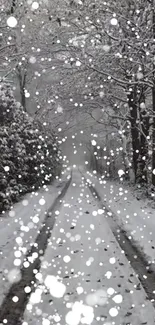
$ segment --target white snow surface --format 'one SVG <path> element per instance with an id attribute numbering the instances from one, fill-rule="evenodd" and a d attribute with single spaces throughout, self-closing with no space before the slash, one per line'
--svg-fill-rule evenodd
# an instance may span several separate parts
<path id="1" fill-rule="evenodd" d="M 30 193 L 24 196 L 22 200 L 14 205 L 12 209 L 2 217 L 0 219 L 0 305 L 4 297 L 8 291 L 12 283 L 16 281 L 20 276 L 20 268 L 22 265 L 26 253 L 34 242 L 38 234 L 38 231 L 46 215 L 46 211 L 51 207 L 54 201 L 59 194 L 65 183 L 70 172 L 66 171 L 61 179 L 57 180 L 53 184 L 34 192 Z"/>
<path id="2" fill-rule="evenodd" d="M 86 178 L 90 180 L 94 185 L 102 200 L 103 204 L 105 204 L 108 209 L 110 209 L 113 214 L 112 216 L 116 221 L 118 225 L 127 232 L 128 236 L 132 241 L 134 240 L 135 244 L 143 251 L 147 259 L 152 266 L 155 267 L 155 237 L 154 233 L 155 225 L 155 209 L 152 208 L 148 199 L 142 200 L 137 200 L 134 193 L 130 187 L 122 183 L 114 182 L 97 177 L 95 177 L 91 172 L 85 173 Z"/>
<path id="3" fill-rule="evenodd" d="M 135 325 L 146 324 L 153 325 L 155 321 L 155 312 L 151 303 L 147 300 L 145 292 L 141 286 L 137 277 L 117 242 L 109 226 L 106 218 L 83 181 L 80 173 L 77 170 L 73 172 L 72 182 L 64 198 L 48 245 L 39 271 L 37 285 L 34 293 L 31 294 L 25 311 L 23 324 L 36 325 L 38 324 L 47 325 L 58 323 L 60 325 L 96 324 L 109 325 L 121 325 L 130 324 Z M 136 285 L 139 285 L 140 290 L 136 290 Z"/>

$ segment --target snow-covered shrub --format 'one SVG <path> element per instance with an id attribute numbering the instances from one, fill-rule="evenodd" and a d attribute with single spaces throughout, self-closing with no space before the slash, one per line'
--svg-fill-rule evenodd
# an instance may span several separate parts
<path id="1" fill-rule="evenodd" d="M 20 196 L 25 193 L 42 186 L 44 184 L 51 182 L 56 174 L 58 166 L 60 165 L 59 160 L 59 150 L 53 133 L 43 127 L 39 122 L 35 121 L 26 114 L 20 104 L 16 102 L 8 85 L 0 82 L 0 160 L 0 212 L 4 211 L 9 208 L 12 203 L 19 200 Z"/>
<path id="2" fill-rule="evenodd" d="M 15 109 L 16 108 L 13 93 L 10 88 L 9 85 L 1 82 L 0 85 L 0 125 L 7 125 L 12 120 Z"/>

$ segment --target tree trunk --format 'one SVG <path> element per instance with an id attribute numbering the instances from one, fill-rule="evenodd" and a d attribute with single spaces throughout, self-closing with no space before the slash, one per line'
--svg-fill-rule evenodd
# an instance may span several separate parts
<path id="1" fill-rule="evenodd" d="M 152 183 L 155 187 L 155 80 L 153 80 L 153 85 L 154 83 L 152 93 L 153 109 L 153 119 L 152 134 Z"/>
<path id="2" fill-rule="evenodd" d="M 25 112 L 27 111 L 26 108 L 26 103 L 25 90 L 26 80 L 27 72 L 25 69 L 23 74 L 21 68 L 22 67 L 17 66 L 16 68 L 18 80 L 19 82 L 20 93 L 21 101 L 21 105 L 22 105 Z"/>
<path id="3" fill-rule="evenodd" d="M 128 132 L 125 131 L 126 127 L 126 122 L 122 124 L 120 120 L 118 118 L 118 124 L 121 136 L 120 139 L 121 139 L 122 147 L 122 156 L 124 168 L 125 174 L 125 179 L 131 181 L 133 184 L 134 180 L 134 172 L 131 164 L 129 158 L 127 145 L 128 145 L 130 141 L 129 140 L 129 136 Z"/>
<path id="4" fill-rule="evenodd" d="M 26 111 L 26 101 L 25 92 L 23 88 L 20 89 L 21 101 L 21 105 L 23 106 L 25 113 Z"/>
<path id="5" fill-rule="evenodd" d="M 135 175 L 135 183 L 137 180 L 138 160 L 139 156 L 140 149 L 139 132 L 137 125 L 137 116 L 138 118 L 137 111 L 137 99 L 136 88 L 134 85 L 134 89 L 128 94 L 128 103 L 130 111 L 131 132 L 132 144 L 132 149 L 133 163 L 133 167 Z"/>
<path id="6" fill-rule="evenodd" d="M 147 138 L 149 134 L 149 116 L 145 107 L 145 99 L 144 90 L 142 87 L 142 93 L 140 97 L 139 105 L 140 119 L 140 149 L 138 166 L 137 181 L 138 183 L 143 184 L 147 184 L 148 180 L 147 174 L 147 170 L 148 152 L 148 145 Z M 140 106 L 144 103 L 144 107 Z"/>
<path id="7" fill-rule="evenodd" d="M 12 0 L 11 9 L 11 14 L 14 14 L 15 9 L 16 5 L 16 1 L 14 0 Z"/>
<path id="8" fill-rule="evenodd" d="M 153 80 L 152 97 L 153 114 L 153 118 L 152 133 L 152 185 L 155 186 L 155 71 L 155 64 L 153 64 Z M 152 3 L 153 19 L 153 39 L 155 39 L 155 9 L 154 4 L 155 6 L 155 1 L 153 0 Z M 155 52 L 155 50 L 153 51 Z M 155 55 L 155 53 L 153 54 Z"/>
<path id="9" fill-rule="evenodd" d="M 128 157 L 127 148 L 127 139 L 126 135 L 123 134 L 121 138 L 122 144 L 122 149 L 123 147 L 122 154 L 123 161 L 125 172 L 125 179 L 130 181 L 133 182 L 134 182 L 134 172 L 131 164 Z"/>

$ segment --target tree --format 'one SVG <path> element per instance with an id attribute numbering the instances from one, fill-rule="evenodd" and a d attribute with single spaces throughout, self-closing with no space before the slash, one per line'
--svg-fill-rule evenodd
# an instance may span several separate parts
<path id="1" fill-rule="evenodd" d="M 1 153 L 0 162 L 0 177 L 1 191 L 0 196 L 1 200 L 0 207 L 0 212 L 5 211 L 13 202 L 17 201 L 22 194 L 31 191 L 51 182 L 60 170 L 60 158 L 59 160 L 60 153 L 54 132 L 53 133 L 46 129 L 31 118 L 25 113 L 22 107 L 14 98 L 9 85 L 0 82 L 0 113 L 1 117 L 0 132 L 1 137 L 0 142 L 0 149 Z"/>
<path id="2" fill-rule="evenodd" d="M 117 1 L 117 6 L 110 0 L 106 2 L 100 1 L 93 3 L 89 0 L 83 1 L 55 1 L 46 4 L 42 1 L 37 9 L 32 10 L 32 6 L 23 1 L 22 6 L 18 8 L 13 4 L 11 8 L 11 14 L 17 18 L 18 26 L 14 29 L 7 28 L 7 34 L 12 33 L 15 44 L 7 44 L 6 39 L 3 38 L 4 51 L 11 56 L 10 47 L 14 49 L 15 61 L 7 61 L 8 67 L 12 67 L 12 62 L 15 62 L 15 68 L 20 82 L 21 101 L 25 107 L 25 89 L 27 98 L 30 94 L 30 90 L 25 88 L 25 82 L 35 89 L 35 93 L 31 91 L 37 106 L 35 118 L 47 120 L 51 120 L 51 124 L 56 128 L 63 129 L 65 133 L 70 128 L 74 128 L 73 120 L 75 116 L 89 114 L 95 127 L 96 123 L 103 127 L 110 123 L 107 134 L 112 125 L 119 137 L 123 147 L 121 154 L 126 176 L 131 172 L 131 151 L 132 153 L 132 164 L 135 175 L 135 182 L 146 186 L 151 177 L 147 167 L 150 162 L 149 152 L 152 145 L 152 172 L 154 168 L 154 111 L 154 36 L 154 21 L 154 13 L 153 1 L 141 0 L 137 2 L 133 0 L 127 1 Z M 126 139 L 130 130 L 131 141 L 128 146 Z M 64 112 L 57 114 L 61 105 Z M 4 22 L 6 19 L 7 10 L 4 10 Z M 25 27 L 20 26 L 22 17 Z M 153 171 L 152 176 L 152 185 L 155 181 Z M 99 117 L 93 118 L 97 110 Z M 41 85 L 45 83 L 45 90 Z M 108 136 L 106 141 L 111 141 Z M 30 47 L 33 41 L 34 47 Z M 20 46 L 23 53 L 19 51 Z M 65 119 L 67 115 L 67 126 Z M 3 7 L 8 8 L 8 4 Z M 18 27 L 22 27 L 22 32 Z"/>
<path id="3" fill-rule="evenodd" d="M 133 155 L 133 165 L 135 173 L 135 181 L 141 183 L 147 183 L 147 173 L 148 139 L 150 131 L 150 126 L 151 108 L 145 108 L 151 100 L 150 91 L 153 85 L 152 76 L 152 63 L 153 55 L 152 44 L 147 43 L 151 36 L 153 23 L 149 21 L 152 14 L 152 9 L 151 5 L 145 7 L 146 1 L 142 0 L 138 2 L 132 1 L 126 2 L 120 1 L 116 7 L 112 2 L 105 3 L 101 2 L 94 4 L 88 1 L 76 3 L 72 2 L 72 6 L 73 10 L 69 11 L 66 18 L 72 28 L 72 35 L 67 46 L 71 53 L 75 53 L 74 48 L 76 47 L 76 55 L 82 63 L 91 72 L 91 78 L 102 80 L 104 87 L 113 89 L 111 96 L 121 103 L 125 95 L 129 108 L 129 113 L 127 118 L 131 124 L 132 147 Z M 119 90 L 123 95 L 118 98 L 115 94 Z"/>

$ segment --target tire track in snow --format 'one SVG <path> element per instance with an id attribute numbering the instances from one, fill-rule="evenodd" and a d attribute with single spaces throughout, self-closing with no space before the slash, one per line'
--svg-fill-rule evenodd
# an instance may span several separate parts
<path id="1" fill-rule="evenodd" d="M 39 233 L 36 239 L 35 244 L 27 254 L 26 257 L 26 261 L 34 253 L 38 253 L 38 257 L 30 264 L 28 268 L 22 267 L 21 270 L 21 278 L 19 282 L 12 285 L 8 293 L 4 299 L 0 308 L 0 323 L 4 324 L 13 325 L 22 325 L 22 317 L 24 312 L 30 295 L 35 288 L 36 279 L 34 271 L 35 270 L 39 271 L 41 263 L 41 259 L 45 252 L 48 242 L 48 240 L 51 236 L 51 232 L 55 224 L 56 216 L 54 213 L 59 207 L 60 209 L 61 204 L 60 200 L 64 197 L 70 185 L 72 178 L 72 172 L 69 181 L 65 185 L 60 194 L 55 200 L 53 204 L 49 209 L 46 216 Z M 31 293 L 25 293 L 24 288 L 28 285 L 31 289 Z M 13 297 L 19 297 L 17 302 L 12 301 Z"/>
<path id="2" fill-rule="evenodd" d="M 102 202 L 102 199 L 95 187 L 89 183 L 87 181 L 84 175 L 82 173 L 82 177 L 84 178 L 87 185 L 91 193 L 95 199 L 99 202 L 100 206 L 104 210 L 106 214 L 110 212 L 111 212 L 111 216 L 110 216 L 106 219 L 118 243 L 121 248 L 125 253 L 125 255 L 135 272 L 145 291 L 148 298 L 152 303 L 155 309 L 155 271 L 149 264 L 143 253 L 138 247 L 132 238 L 132 243 L 131 241 L 128 237 L 127 232 L 118 225 L 117 221 L 113 218 L 114 214 L 110 209 L 106 207 L 105 202 Z M 140 290 L 139 286 L 135 289 Z"/>

